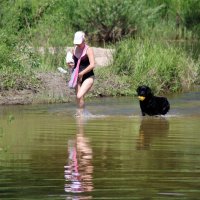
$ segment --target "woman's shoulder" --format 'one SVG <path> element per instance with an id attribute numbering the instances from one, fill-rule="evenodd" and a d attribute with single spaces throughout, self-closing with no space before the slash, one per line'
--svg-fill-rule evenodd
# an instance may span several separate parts
<path id="1" fill-rule="evenodd" d="M 92 47 L 88 45 L 87 46 L 86 48 L 88 53 L 88 51 L 91 52 L 92 51 L 93 53 L 93 47 Z"/>

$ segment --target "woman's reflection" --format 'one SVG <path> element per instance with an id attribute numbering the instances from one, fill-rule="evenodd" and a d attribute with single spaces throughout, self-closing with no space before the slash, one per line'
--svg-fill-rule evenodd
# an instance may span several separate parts
<path id="1" fill-rule="evenodd" d="M 90 146 L 88 138 L 85 137 L 84 132 L 84 125 L 82 120 L 79 116 L 79 118 L 77 118 L 77 126 L 78 130 L 77 131 L 76 138 L 68 141 L 68 160 L 66 166 L 64 166 L 65 170 L 64 173 L 66 182 L 65 187 L 65 191 L 68 192 L 74 193 L 89 192 L 93 190 L 92 176 L 93 172 L 92 159 L 92 150 Z"/>
<path id="2" fill-rule="evenodd" d="M 166 137 L 168 133 L 169 129 L 169 123 L 167 120 L 167 119 L 160 117 L 144 117 L 141 122 L 139 133 L 139 137 L 137 143 L 137 150 L 146 150 L 150 149 L 152 142 L 153 139 L 161 137 Z"/>

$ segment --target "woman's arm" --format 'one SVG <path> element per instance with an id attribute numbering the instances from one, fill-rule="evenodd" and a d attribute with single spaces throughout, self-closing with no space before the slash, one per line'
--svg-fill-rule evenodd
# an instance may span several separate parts
<path id="1" fill-rule="evenodd" d="M 74 50 L 72 50 L 72 53 L 70 52 L 67 53 L 66 58 L 66 63 L 70 69 L 71 68 L 74 67 L 74 63 L 73 56 Z"/>

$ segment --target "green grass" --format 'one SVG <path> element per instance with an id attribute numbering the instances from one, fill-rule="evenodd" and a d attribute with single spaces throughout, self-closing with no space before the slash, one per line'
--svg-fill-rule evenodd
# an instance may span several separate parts
<path id="1" fill-rule="evenodd" d="M 135 88 L 139 85 L 144 84 L 148 85 L 153 88 L 157 91 L 163 93 L 170 92 L 174 92 L 188 90 L 198 79 L 199 62 L 196 62 L 190 57 L 180 48 L 171 45 L 166 42 L 162 42 L 154 40 L 146 39 L 129 39 L 121 42 L 116 46 L 116 51 L 114 57 L 113 69 L 115 73 L 129 76 L 132 80 L 132 84 Z"/>

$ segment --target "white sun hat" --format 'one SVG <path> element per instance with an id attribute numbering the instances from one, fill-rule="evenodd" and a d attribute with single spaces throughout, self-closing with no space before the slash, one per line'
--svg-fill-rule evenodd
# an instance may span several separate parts
<path id="1" fill-rule="evenodd" d="M 75 33 L 74 38 L 74 44 L 81 44 L 85 39 L 85 33 L 81 31 L 79 31 Z"/>

